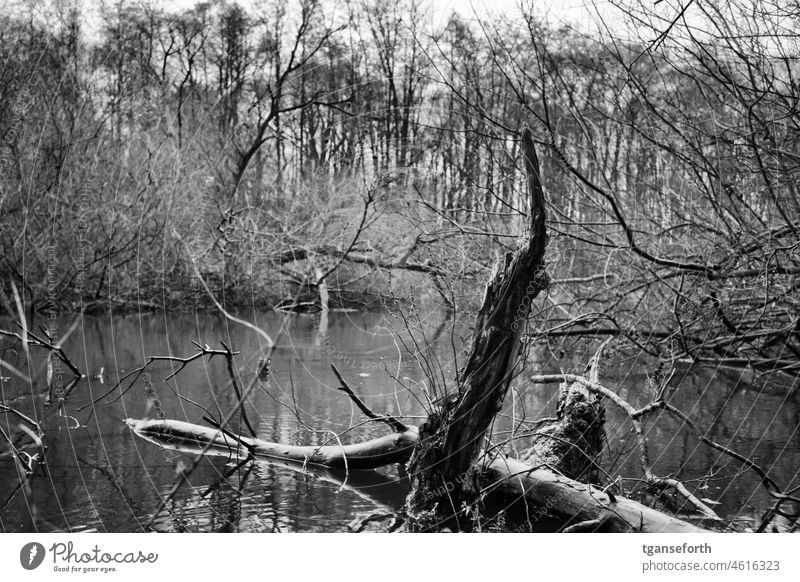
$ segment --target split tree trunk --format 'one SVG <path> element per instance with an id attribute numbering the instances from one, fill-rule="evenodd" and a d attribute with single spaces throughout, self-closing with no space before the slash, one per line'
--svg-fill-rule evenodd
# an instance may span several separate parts
<path id="1" fill-rule="evenodd" d="M 423 521 L 446 522 L 463 502 L 470 503 L 476 499 L 479 486 L 475 464 L 492 421 L 500 410 L 513 376 L 521 346 L 520 340 L 532 301 L 548 284 L 544 258 L 547 239 L 545 223 L 545 201 L 539 173 L 539 166 L 530 130 L 526 127 L 522 133 L 522 147 L 530 202 L 528 235 L 515 253 L 507 253 L 496 269 L 487 285 L 482 305 L 478 312 L 470 355 L 458 381 L 457 394 L 450 395 L 420 428 L 420 443 L 413 453 L 409 468 L 412 484 L 407 503 L 410 516 L 424 526 Z M 447 507 L 433 493 L 445 485 L 450 494 Z"/>

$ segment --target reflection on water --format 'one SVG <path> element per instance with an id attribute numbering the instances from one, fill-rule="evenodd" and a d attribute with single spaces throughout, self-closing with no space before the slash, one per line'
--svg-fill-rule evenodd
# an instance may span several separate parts
<path id="1" fill-rule="evenodd" d="M 193 458 L 189 454 L 173 458 L 155 445 L 134 436 L 122 419 L 155 417 L 160 411 L 169 418 L 198 423 L 207 410 L 215 416 L 229 412 L 236 401 L 223 358 L 196 360 L 167 383 L 163 380 L 178 369 L 178 363 L 158 360 L 149 369 L 149 383 L 142 377 L 127 391 L 116 390 L 99 405 L 79 411 L 152 355 L 188 356 L 195 352 L 192 340 L 218 348 L 220 339 L 240 353 L 236 358 L 245 383 L 256 366 L 263 346 L 258 335 L 215 315 L 162 315 L 85 317 L 65 344 L 66 352 L 87 376 L 77 383 L 61 410 L 48 404 L 44 354 L 33 352 L 33 366 L 25 367 L 23 354 L 7 348 L 1 357 L 34 377 L 33 387 L 2 371 L 2 401 L 39 421 L 45 433 L 47 465 L 32 481 L 29 493 L 18 490 L 17 472 L 10 454 L 0 456 L 0 522 L 4 531 L 140 531 Z M 419 423 L 425 404 L 436 397 L 416 361 L 390 330 L 399 323 L 390 315 L 377 313 L 332 313 L 326 323 L 316 316 L 294 314 L 273 356 L 270 386 L 254 391 L 248 411 L 261 439 L 300 444 L 326 444 L 337 434 L 345 443 L 386 434 L 386 426 L 367 422 L 338 389 L 329 363 L 335 363 L 350 385 L 373 410 L 408 417 L 409 423 Z M 396 510 L 402 505 L 407 486 L 395 466 L 368 473 L 344 475 L 260 462 L 231 473 L 235 460 L 209 455 L 200 464 L 153 525 L 163 531 L 345 531 L 354 518 Z M 798 484 L 800 461 L 800 414 L 796 386 L 765 377 L 754 384 L 746 372 L 695 368 L 677 372 L 673 401 L 715 440 L 757 460 L 782 485 Z M 751 520 L 772 503 L 753 473 L 702 443 L 676 419 L 663 415 L 646 423 L 655 471 L 661 475 L 675 475 L 708 500 L 720 503 L 713 508 L 728 519 Z M 524 420 L 553 415 L 558 386 L 526 386 L 521 378 L 495 427 L 498 440 Z M 608 408 L 608 452 L 603 465 L 629 489 L 640 472 L 630 428 L 616 410 Z M 647 376 L 657 365 L 649 359 L 617 356 L 609 365 L 602 381 L 637 406 L 649 403 Z M 446 368 L 445 378 L 453 377 L 453 345 L 460 346 L 463 329 L 454 334 L 439 321 L 427 321 L 429 336 L 440 334 L 432 349 L 421 353 Z M 557 360 L 546 347 L 533 354 L 527 366 L 531 372 L 581 371 L 591 352 L 587 346 Z M 268 330 L 277 330 L 284 315 L 258 314 L 258 324 Z M 16 438 L 25 438 L 13 417 L 1 415 L 3 430 Z M 62 334 L 70 327 L 70 319 L 57 322 Z M 405 346 L 420 349 L 406 338 Z M 511 445 L 524 448 L 522 439 Z"/>

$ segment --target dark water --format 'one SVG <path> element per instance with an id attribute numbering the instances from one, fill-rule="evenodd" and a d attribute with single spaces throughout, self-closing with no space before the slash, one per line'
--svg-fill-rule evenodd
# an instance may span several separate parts
<path id="1" fill-rule="evenodd" d="M 94 407 L 90 404 L 151 355 L 189 356 L 195 352 L 192 340 L 218 348 L 220 339 L 240 353 L 237 361 L 242 380 L 246 384 L 263 348 L 256 333 L 215 315 L 173 315 L 107 316 L 83 318 L 65 343 L 66 352 L 87 377 L 79 381 L 61 406 L 48 402 L 44 354 L 34 350 L 30 367 L 18 345 L 3 338 L 3 359 L 34 378 L 30 385 L 1 369 L 3 403 L 39 420 L 45 435 L 47 465 L 21 490 L 14 461 L 7 453 L 0 456 L 0 521 L 3 531 L 140 531 L 179 479 L 179 468 L 193 462 L 189 453 L 173 459 L 157 446 L 135 436 L 122 421 L 126 418 L 153 418 L 160 412 L 170 418 L 200 423 L 206 409 L 217 417 L 230 411 L 236 400 L 223 358 L 195 360 L 168 383 L 163 380 L 180 367 L 175 362 L 158 361 L 149 367 L 150 389 L 142 376 L 123 396 L 119 388 Z M 247 408 L 261 439 L 299 444 L 344 443 L 385 434 L 385 426 L 366 422 L 340 390 L 329 365 L 334 362 L 355 391 L 374 410 L 408 417 L 407 422 L 419 424 L 426 403 L 436 395 L 412 353 L 416 352 L 452 371 L 454 345 L 460 347 L 463 328 L 453 332 L 434 315 L 422 322 L 433 347 L 391 333 L 404 322 L 384 313 L 332 313 L 326 325 L 318 316 L 293 314 L 273 356 L 271 382 L 255 391 Z M 311 472 L 260 461 L 225 476 L 236 463 L 226 457 L 206 457 L 153 524 L 161 531 L 344 531 L 355 518 L 397 510 L 402 504 L 407 486 L 394 466 L 376 472 L 343 474 Z M 795 378 L 754 378 L 751 372 L 696 368 L 679 370 L 673 381 L 676 391 L 673 400 L 712 439 L 753 458 L 783 487 L 800 484 L 800 407 Z M 703 444 L 679 421 L 665 415 L 647 420 L 651 460 L 658 475 L 675 475 L 741 528 L 748 527 L 772 503 L 753 472 Z M 553 415 L 557 385 L 531 386 L 519 381 L 495 427 L 497 441 L 522 421 Z M 609 407 L 607 469 L 629 492 L 641 474 L 630 428 L 616 410 Z M 617 354 L 607 368 L 603 382 L 636 405 L 648 403 L 647 373 L 657 368 L 654 360 Z M 581 371 L 593 349 L 579 342 L 558 360 L 546 346 L 531 354 L 529 372 Z M 0 414 L 3 430 L 18 443 L 30 442 L 15 417 Z M 274 334 L 286 315 L 257 314 L 258 325 Z M 57 321 L 57 335 L 67 332 L 73 321 L 65 317 Z M 509 446 L 525 448 L 522 438 Z M 64 384 L 71 373 L 62 367 Z"/>

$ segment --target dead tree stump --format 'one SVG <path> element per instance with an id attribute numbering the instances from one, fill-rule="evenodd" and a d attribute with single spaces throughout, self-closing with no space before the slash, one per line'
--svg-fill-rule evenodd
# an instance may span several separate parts
<path id="1" fill-rule="evenodd" d="M 601 397 L 579 382 L 569 383 L 565 382 L 561 385 L 556 411 L 556 420 L 542 425 L 531 440 L 531 446 L 520 455 L 519 459 L 532 466 L 546 466 L 572 479 L 594 483 L 598 483 L 599 471 L 598 462 L 605 443 L 605 408 Z M 587 367 L 587 377 L 589 381 L 597 383 L 599 379 L 599 371 L 604 348 L 608 345 L 608 339 L 600 347 Z"/>
<path id="2" fill-rule="evenodd" d="M 530 129 L 525 128 L 522 133 L 522 149 L 530 199 L 529 231 L 516 252 L 506 254 L 497 266 L 488 284 L 477 317 L 470 354 L 461 373 L 456 393 L 447 397 L 420 428 L 420 441 L 413 454 L 409 466 L 411 489 L 407 501 L 407 508 L 410 518 L 422 524 L 457 521 L 463 504 L 469 504 L 476 499 L 478 491 L 478 476 L 475 464 L 492 421 L 500 410 L 512 379 L 521 348 L 521 337 L 533 300 L 548 284 L 544 258 L 547 239 L 545 203 L 539 172 L 539 166 Z M 444 498 L 438 493 L 443 487 L 447 494 Z"/>

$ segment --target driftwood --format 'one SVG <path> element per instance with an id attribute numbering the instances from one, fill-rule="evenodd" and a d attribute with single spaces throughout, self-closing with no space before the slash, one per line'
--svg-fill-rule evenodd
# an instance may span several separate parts
<path id="1" fill-rule="evenodd" d="M 260 439 L 229 435 L 218 429 L 175 420 L 145 420 L 125 419 L 126 424 L 137 434 L 162 446 L 178 449 L 198 444 L 205 445 L 212 442 L 214 448 L 230 451 L 238 451 L 240 455 L 295 462 L 323 467 L 349 469 L 368 469 L 407 461 L 418 439 L 418 432 L 416 427 L 359 443 L 346 445 L 300 446 L 268 442 Z"/>
<path id="2" fill-rule="evenodd" d="M 162 447 L 188 453 L 196 453 L 205 449 L 205 454 L 251 456 L 274 462 L 283 462 L 294 469 L 325 468 L 340 470 L 335 474 L 323 474 L 328 480 L 347 484 L 356 490 L 362 481 L 370 483 L 370 478 L 359 474 L 385 465 L 407 462 L 418 440 L 418 431 L 416 427 L 359 443 L 339 446 L 294 446 L 225 434 L 220 430 L 175 420 L 141 420 L 127 419 L 126 423 L 138 435 Z M 547 469 L 532 467 L 514 459 L 496 457 L 479 467 L 478 477 L 486 495 L 500 496 L 509 501 L 524 501 L 530 513 L 541 508 L 567 522 L 577 524 L 599 519 L 597 529 L 605 531 L 672 532 L 690 533 L 707 531 L 621 496 L 612 496 L 596 488 L 560 475 Z M 452 485 L 445 484 L 433 491 L 429 501 L 445 503 Z"/>
<path id="3" fill-rule="evenodd" d="M 275 444 L 259 440 L 255 445 L 253 457 L 260 461 L 312 476 L 316 479 L 337 485 L 340 489 L 349 491 L 380 508 L 397 512 L 402 506 L 408 487 L 408 477 L 389 476 L 372 470 L 350 470 L 340 467 L 305 463 L 304 461 L 270 454 L 261 454 Z M 148 441 L 161 447 L 181 454 L 232 457 L 248 456 L 249 452 L 240 441 L 252 441 L 253 439 L 234 437 L 227 437 L 218 430 L 179 421 L 137 420 L 127 419 L 126 422 L 135 434 Z"/>

